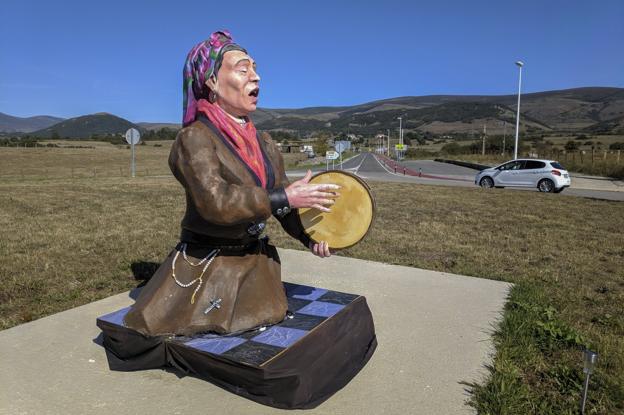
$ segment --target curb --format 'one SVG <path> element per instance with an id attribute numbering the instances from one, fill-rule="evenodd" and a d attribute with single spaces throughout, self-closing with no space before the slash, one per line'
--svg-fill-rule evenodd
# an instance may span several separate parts
<path id="1" fill-rule="evenodd" d="M 397 175 L 401 175 L 401 171 L 403 172 L 403 176 L 409 176 L 432 179 L 444 180 L 459 181 L 472 182 L 473 180 L 464 179 L 444 176 L 439 176 L 435 175 L 425 174 L 419 169 L 419 171 L 416 171 L 405 166 L 391 159 L 384 155 L 374 154 L 373 155 L 377 160 L 380 163 L 387 169 L 389 173 Z M 394 173 L 391 171 L 394 170 Z"/>
<path id="2" fill-rule="evenodd" d="M 473 163 L 455 160 L 445 159 L 434 159 L 434 161 L 439 162 L 457 165 L 460 166 L 470 168 L 481 171 L 486 169 L 492 167 L 492 166 Z"/>

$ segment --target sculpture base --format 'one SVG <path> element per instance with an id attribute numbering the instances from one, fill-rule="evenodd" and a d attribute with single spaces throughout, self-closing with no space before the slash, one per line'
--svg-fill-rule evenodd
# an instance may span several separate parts
<path id="1" fill-rule="evenodd" d="M 123 318 L 130 306 L 97 319 L 97 324 L 102 330 L 110 369 L 128 371 L 172 366 L 183 372 L 203 378 L 234 393 L 269 406 L 286 409 L 308 409 L 316 407 L 348 383 L 363 367 L 371 357 L 377 345 L 372 317 L 365 298 L 366 297 L 284 282 L 290 314 L 283 322 L 267 328 L 237 334 L 219 335 L 210 333 L 191 336 L 145 336 L 123 325 Z"/>

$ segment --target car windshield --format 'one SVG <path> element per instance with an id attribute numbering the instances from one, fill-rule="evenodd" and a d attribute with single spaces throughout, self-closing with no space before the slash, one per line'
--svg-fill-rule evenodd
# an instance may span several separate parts
<path id="1" fill-rule="evenodd" d="M 558 169 L 565 170 L 565 169 L 560 163 L 555 161 L 550 163 L 552 167 Z"/>
<path id="2" fill-rule="evenodd" d="M 496 168 L 501 171 L 506 170 L 517 170 L 521 169 L 523 164 L 524 164 L 524 160 L 520 160 L 518 161 L 512 161 L 504 164 L 498 167 Z"/>

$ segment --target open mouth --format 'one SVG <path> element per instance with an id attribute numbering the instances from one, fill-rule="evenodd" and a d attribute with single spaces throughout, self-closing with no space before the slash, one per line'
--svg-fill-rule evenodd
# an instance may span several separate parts
<path id="1" fill-rule="evenodd" d="M 257 98 L 259 94 L 259 88 L 257 87 L 253 89 L 249 94 L 249 96 L 255 97 Z"/>

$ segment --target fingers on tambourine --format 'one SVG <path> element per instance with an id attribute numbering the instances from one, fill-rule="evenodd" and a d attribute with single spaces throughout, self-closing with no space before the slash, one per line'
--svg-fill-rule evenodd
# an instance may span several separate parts
<path id="1" fill-rule="evenodd" d="M 315 191 L 311 193 L 311 195 L 312 197 L 328 199 L 332 199 L 337 198 L 337 195 L 335 193 L 318 191 Z"/>
<path id="2" fill-rule="evenodd" d="M 339 185 L 328 183 L 322 183 L 320 184 L 316 184 L 314 190 L 321 191 L 330 191 L 339 190 L 341 187 Z"/>
<path id="3" fill-rule="evenodd" d="M 328 208 L 320 204 L 316 203 L 312 205 L 311 208 L 317 209 L 324 212 L 330 212 L 332 211 Z"/>

